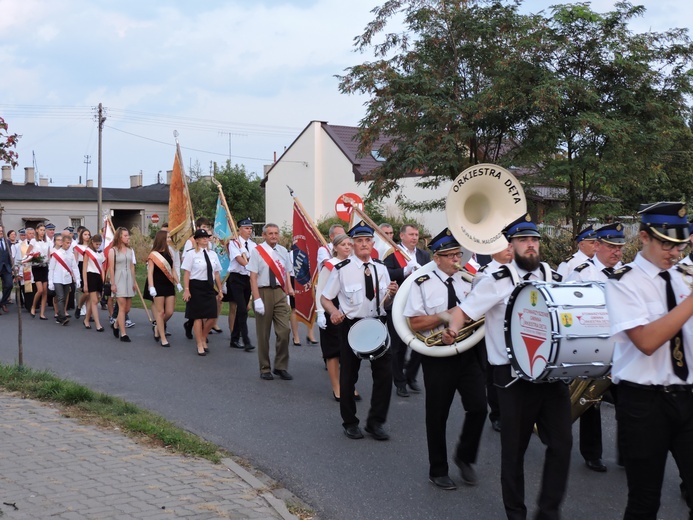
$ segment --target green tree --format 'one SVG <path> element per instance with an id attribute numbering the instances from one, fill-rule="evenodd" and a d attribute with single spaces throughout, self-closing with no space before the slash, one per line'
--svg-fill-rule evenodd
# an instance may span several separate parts
<path id="1" fill-rule="evenodd" d="M 444 180 L 453 179 L 468 166 L 482 162 L 502 163 L 529 111 L 528 100 L 539 70 L 535 62 L 539 17 L 518 14 L 518 1 L 470 0 L 466 2 L 452 2 L 444 0 L 390 0 L 375 10 L 375 18 L 356 40 L 355 46 L 359 51 L 373 50 L 376 61 L 350 67 L 340 79 L 340 92 L 371 94 L 365 116 L 360 122 L 360 153 L 367 154 L 377 147 L 381 135 L 392 138 L 378 150 L 387 160 L 375 171 L 368 196 L 377 200 L 401 189 L 400 178 L 417 172 L 421 177 L 416 185 L 434 190 Z M 407 209 L 423 211 L 443 205 L 444 199 L 435 199 L 422 204 L 407 202 L 400 196 L 400 205 Z M 399 33 L 385 33 L 388 20 L 404 15 L 404 30 Z"/>
<path id="2" fill-rule="evenodd" d="M 8 129 L 8 125 L 2 117 L 0 117 L 0 163 L 8 163 L 13 169 L 17 167 L 18 163 L 18 155 L 14 149 L 20 136 L 16 134 L 9 134 Z"/>
<path id="3" fill-rule="evenodd" d="M 221 169 L 217 170 L 215 165 L 214 178 L 221 184 L 226 200 L 233 217 L 236 221 L 249 216 L 255 223 L 264 221 L 265 195 L 264 191 L 260 186 L 261 179 L 254 173 L 248 173 L 243 165 L 232 165 L 227 161 Z M 213 221 L 215 217 L 218 194 L 218 189 L 209 176 L 201 175 L 201 169 L 197 165 L 191 169 L 191 181 L 189 185 L 189 191 L 196 218 L 203 216 Z"/>
<path id="4" fill-rule="evenodd" d="M 653 192 L 664 198 L 685 196 L 690 190 L 690 163 L 686 157 L 672 155 L 672 150 L 690 143 L 690 131 L 686 124 L 691 114 L 686 100 L 692 89 L 690 69 L 693 51 L 685 30 L 676 29 L 663 33 L 636 34 L 627 27 L 632 18 L 644 14 L 644 7 L 620 2 L 613 11 L 602 14 L 592 11 L 587 3 L 559 5 L 551 8 L 552 15 L 546 21 L 539 55 L 544 70 L 532 92 L 533 112 L 520 138 L 522 144 L 513 160 L 539 172 L 534 182 L 567 187 L 566 217 L 576 232 L 586 223 L 593 205 L 616 199 L 623 200 L 626 211 L 637 208 L 637 203 L 651 199 Z"/>

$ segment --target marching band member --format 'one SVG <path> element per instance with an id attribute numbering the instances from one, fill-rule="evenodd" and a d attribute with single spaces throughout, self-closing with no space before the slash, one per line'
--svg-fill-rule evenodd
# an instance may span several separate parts
<path id="1" fill-rule="evenodd" d="M 622 224 L 618 222 L 601 227 L 595 231 L 595 256 L 577 267 L 570 273 L 566 281 L 586 282 L 591 281 L 606 282 L 609 275 L 621 266 L 622 250 L 625 243 L 625 237 Z M 602 472 L 608 471 L 602 459 L 602 437 L 600 405 L 596 403 L 585 411 L 580 417 L 580 452 L 584 459 L 587 467 L 593 471 Z"/>
<path id="2" fill-rule="evenodd" d="M 252 220 L 248 217 L 238 221 L 239 238 L 229 241 L 228 248 L 230 261 L 228 269 L 227 294 L 230 304 L 235 304 L 236 308 L 233 322 L 231 322 L 231 311 L 229 315 L 229 327 L 231 331 L 230 347 L 234 348 L 243 349 L 247 352 L 254 350 L 248 331 L 247 321 L 248 315 L 248 304 L 251 296 L 250 273 L 247 268 L 250 255 L 257 245 L 251 238 L 253 227 Z M 239 343 L 242 337 L 243 344 Z"/>
<path id="3" fill-rule="evenodd" d="M 378 261 L 372 259 L 374 229 L 367 225 L 364 221 L 360 221 L 347 232 L 354 242 L 354 255 L 335 266 L 321 295 L 321 302 L 332 323 L 340 326 L 340 410 L 345 435 L 351 439 L 360 439 L 364 437 L 359 426 L 354 395 L 355 386 L 361 361 L 350 348 L 347 340 L 349 331 L 354 324 L 361 319 L 371 317 L 385 322 L 384 304 L 390 302 L 397 289 L 397 282 L 391 282 L 386 268 Z M 392 363 L 389 348 L 383 355 L 371 362 L 373 385 L 371 405 L 366 422 L 365 430 L 377 440 L 388 440 L 389 436 L 383 427 L 386 420 L 390 402 L 392 379 Z M 339 310 L 331 302 L 335 298 L 339 299 Z"/>
<path id="4" fill-rule="evenodd" d="M 486 415 L 485 375 L 480 355 L 486 355 L 475 347 L 462 353 L 447 357 L 434 357 L 423 355 L 421 360 L 423 371 L 426 405 L 426 427 L 429 461 L 429 481 L 444 490 L 453 490 L 457 487 L 448 474 L 446 428 L 450 407 L 456 392 L 460 394 L 466 413 L 453 461 L 460 469 L 463 481 L 469 485 L 477 485 L 477 474 L 471 464 L 475 464 Z M 404 310 L 404 316 L 410 318 L 411 329 L 420 332 L 441 330 L 445 324 L 438 314 L 453 308 L 466 297 L 471 289 L 471 284 L 463 279 L 457 265 L 462 255 L 460 246 L 447 228 L 431 240 L 430 246 L 436 267 L 433 273 L 419 276 L 412 285 Z"/>
<path id="5" fill-rule="evenodd" d="M 578 246 L 578 250 L 559 265 L 556 271 L 565 279 L 576 267 L 594 257 L 595 238 L 596 239 L 592 225 L 585 228 L 576 235 L 575 240 Z"/>
<path id="6" fill-rule="evenodd" d="M 519 280 L 544 280 L 547 275 L 556 282 L 562 280 L 559 274 L 550 271 L 547 265 L 540 262 L 539 247 L 539 231 L 527 215 L 506 226 L 504 233 L 514 250 L 514 260 L 490 275 L 481 277 L 477 286 L 451 313 L 451 321 L 443 336 L 445 342 L 451 345 L 463 323 L 485 316 L 488 362 L 494 366 L 494 379 L 497 386 L 502 423 L 501 435 L 501 486 L 507 519 L 524 520 L 528 514 L 524 499 L 524 457 L 535 423 L 539 428 L 542 440 L 547 445 L 542 482 L 538 503 L 539 510 L 535 517 L 543 519 L 559 519 L 560 507 L 566 489 L 572 443 L 569 393 L 567 385 L 561 382 L 548 382 L 538 383 L 514 378 L 507 352 L 504 335 L 504 320 L 508 299 Z"/>
<path id="7" fill-rule="evenodd" d="M 411 351 L 409 360 L 404 363 L 408 348 L 401 340 L 396 332 L 392 321 L 391 310 L 387 308 L 387 321 L 391 344 L 393 368 L 393 378 L 397 395 L 401 397 L 409 397 L 408 386 L 414 394 L 421 391 L 416 381 L 421 355 L 417 352 Z M 398 247 L 410 258 L 406 265 L 400 265 L 398 257 L 393 252 L 382 261 L 387 268 L 390 279 L 401 285 L 405 279 L 417 269 L 430 261 L 429 253 L 417 247 L 419 239 L 419 232 L 416 226 L 409 224 L 404 224 L 400 230 L 400 242 Z"/>
<path id="8" fill-rule="evenodd" d="M 606 302 L 615 346 L 611 378 L 618 387 L 616 413 L 619 429 L 623 431 L 624 442 L 622 451 L 628 486 L 628 500 L 623 519 L 656 519 L 667 457 L 669 450 L 675 458 L 687 497 L 693 496 L 693 373 L 689 368 L 693 358 L 693 299 L 690 285 L 691 277 L 676 265 L 680 252 L 688 246 L 689 230 L 683 203 L 660 202 L 641 206 L 640 240 L 643 247 L 633 261 L 611 275 L 606 286 Z M 689 513 L 693 518 L 693 509 L 689 498 Z"/>
<path id="9" fill-rule="evenodd" d="M 295 294 L 290 282 L 293 267 L 287 249 L 279 244 L 279 228 L 276 224 L 268 223 L 263 226 L 263 242 L 251 252 L 247 268 L 250 273 L 250 285 L 254 303 L 258 350 L 258 357 L 261 380 L 274 380 L 273 373 L 283 380 L 294 379 L 287 370 L 289 359 L 290 308 L 287 296 Z M 270 333 L 273 323 L 276 340 L 274 370 L 271 370 L 269 349 Z"/>

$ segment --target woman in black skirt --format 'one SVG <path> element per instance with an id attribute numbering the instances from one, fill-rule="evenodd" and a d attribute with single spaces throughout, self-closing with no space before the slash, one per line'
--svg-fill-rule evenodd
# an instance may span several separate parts
<path id="1" fill-rule="evenodd" d="M 90 297 L 86 304 L 86 311 L 83 323 L 86 329 L 91 329 L 90 321 L 93 317 L 97 332 L 103 332 L 105 328 L 101 325 L 98 312 L 100 299 L 103 288 L 103 273 L 104 253 L 99 251 L 102 243 L 102 237 L 99 233 L 88 239 L 87 246 L 84 250 L 82 272 L 83 288 L 84 294 Z"/>
<path id="2" fill-rule="evenodd" d="M 173 267 L 173 259 L 167 243 L 168 232 L 162 230 L 157 232 L 154 240 L 152 249 L 147 260 L 147 274 L 148 292 L 152 300 L 152 310 L 154 317 L 153 333 L 155 341 L 160 341 L 161 347 L 169 347 L 170 343 L 166 339 L 166 322 L 172 317 L 175 307 L 175 292 L 176 286 L 180 287 L 178 276 Z"/>
<path id="3" fill-rule="evenodd" d="M 209 351 L 206 345 L 206 339 L 217 318 L 217 303 L 222 297 L 222 285 L 220 276 L 221 266 L 215 251 L 208 250 L 210 235 L 205 229 L 197 229 L 194 235 L 195 248 L 186 253 L 181 266 L 183 273 L 183 298 L 186 303 L 186 318 L 193 323 L 193 331 L 196 341 L 198 355 L 205 356 Z"/>
<path id="4" fill-rule="evenodd" d="M 41 224 L 36 227 L 36 236 L 31 241 L 27 250 L 27 259 L 31 262 L 34 281 L 36 285 L 36 290 L 30 312 L 33 318 L 35 317 L 36 307 L 39 306 L 39 315 L 41 320 L 46 320 L 45 311 L 47 305 L 48 287 L 48 261 L 51 251 L 51 243 L 47 241 L 45 226 Z"/>
<path id="5" fill-rule="evenodd" d="M 333 397 L 336 401 L 340 401 L 340 386 L 339 382 L 340 364 L 340 345 L 339 326 L 333 324 L 325 316 L 324 310 L 320 302 L 320 296 L 335 265 L 349 257 L 353 248 L 352 239 L 347 235 L 342 233 L 335 236 L 333 240 L 333 257 L 325 261 L 319 275 L 316 290 L 316 301 L 321 349 L 326 365 L 332 388 Z M 339 303 L 336 297 L 333 302 L 338 308 Z"/>

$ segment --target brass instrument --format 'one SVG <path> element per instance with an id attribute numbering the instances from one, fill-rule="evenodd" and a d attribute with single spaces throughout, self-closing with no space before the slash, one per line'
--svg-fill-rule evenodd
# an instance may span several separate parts
<path id="1" fill-rule="evenodd" d="M 612 383 L 611 378 L 608 377 L 603 379 L 576 379 L 571 382 L 569 386 L 571 409 L 571 418 L 572 422 L 576 421 L 581 415 L 591 407 L 601 402 L 603 394 L 609 389 Z"/>
<path id="2" fill-rule="evenodd" d="M 427 347 L 439 347 L 444 345 L 442 338 L 444 330 L 440 330 L 440 331 L 433 333 L 427 335 L 419 332 L 414 332 L 415 337 L 423 343 Z M 478 320 L 469 323 L 461 329 L 458 332 L 455 343 L 460 343 L 462 342 L 474 334 L 480 327 L 484 326 L 485 318 L 483 317 Z M 409 320 L 407 317 L 407 322 L 409 325 Z"/>

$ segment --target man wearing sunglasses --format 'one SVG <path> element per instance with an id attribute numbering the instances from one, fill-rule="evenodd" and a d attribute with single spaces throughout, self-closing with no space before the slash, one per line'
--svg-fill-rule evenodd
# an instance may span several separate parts
<path id="1" fill-rule="evenodd" d="M 668 452 L 672 452 L 689 498 L 693 495 L 693 372 L 690 368 L 693 360 L 693 301 L 691 294 L 691 278 L 677 264 L 680 254 L 688 245 L 690 231 L 683 203 L 661 202 L 640 207 L 641 221 L 639 235 L 642 247 L 633 262 L 616 271 L 606 283 L 606 299 L 611 331 L 615 344 L 611 379 L 618 387 L 616 411 L 619 428 L 623 435 L 622 457 L 624 461 L 629 492 L 624 518 L 656 518 L 659 507 L 662 483 Z"/>

